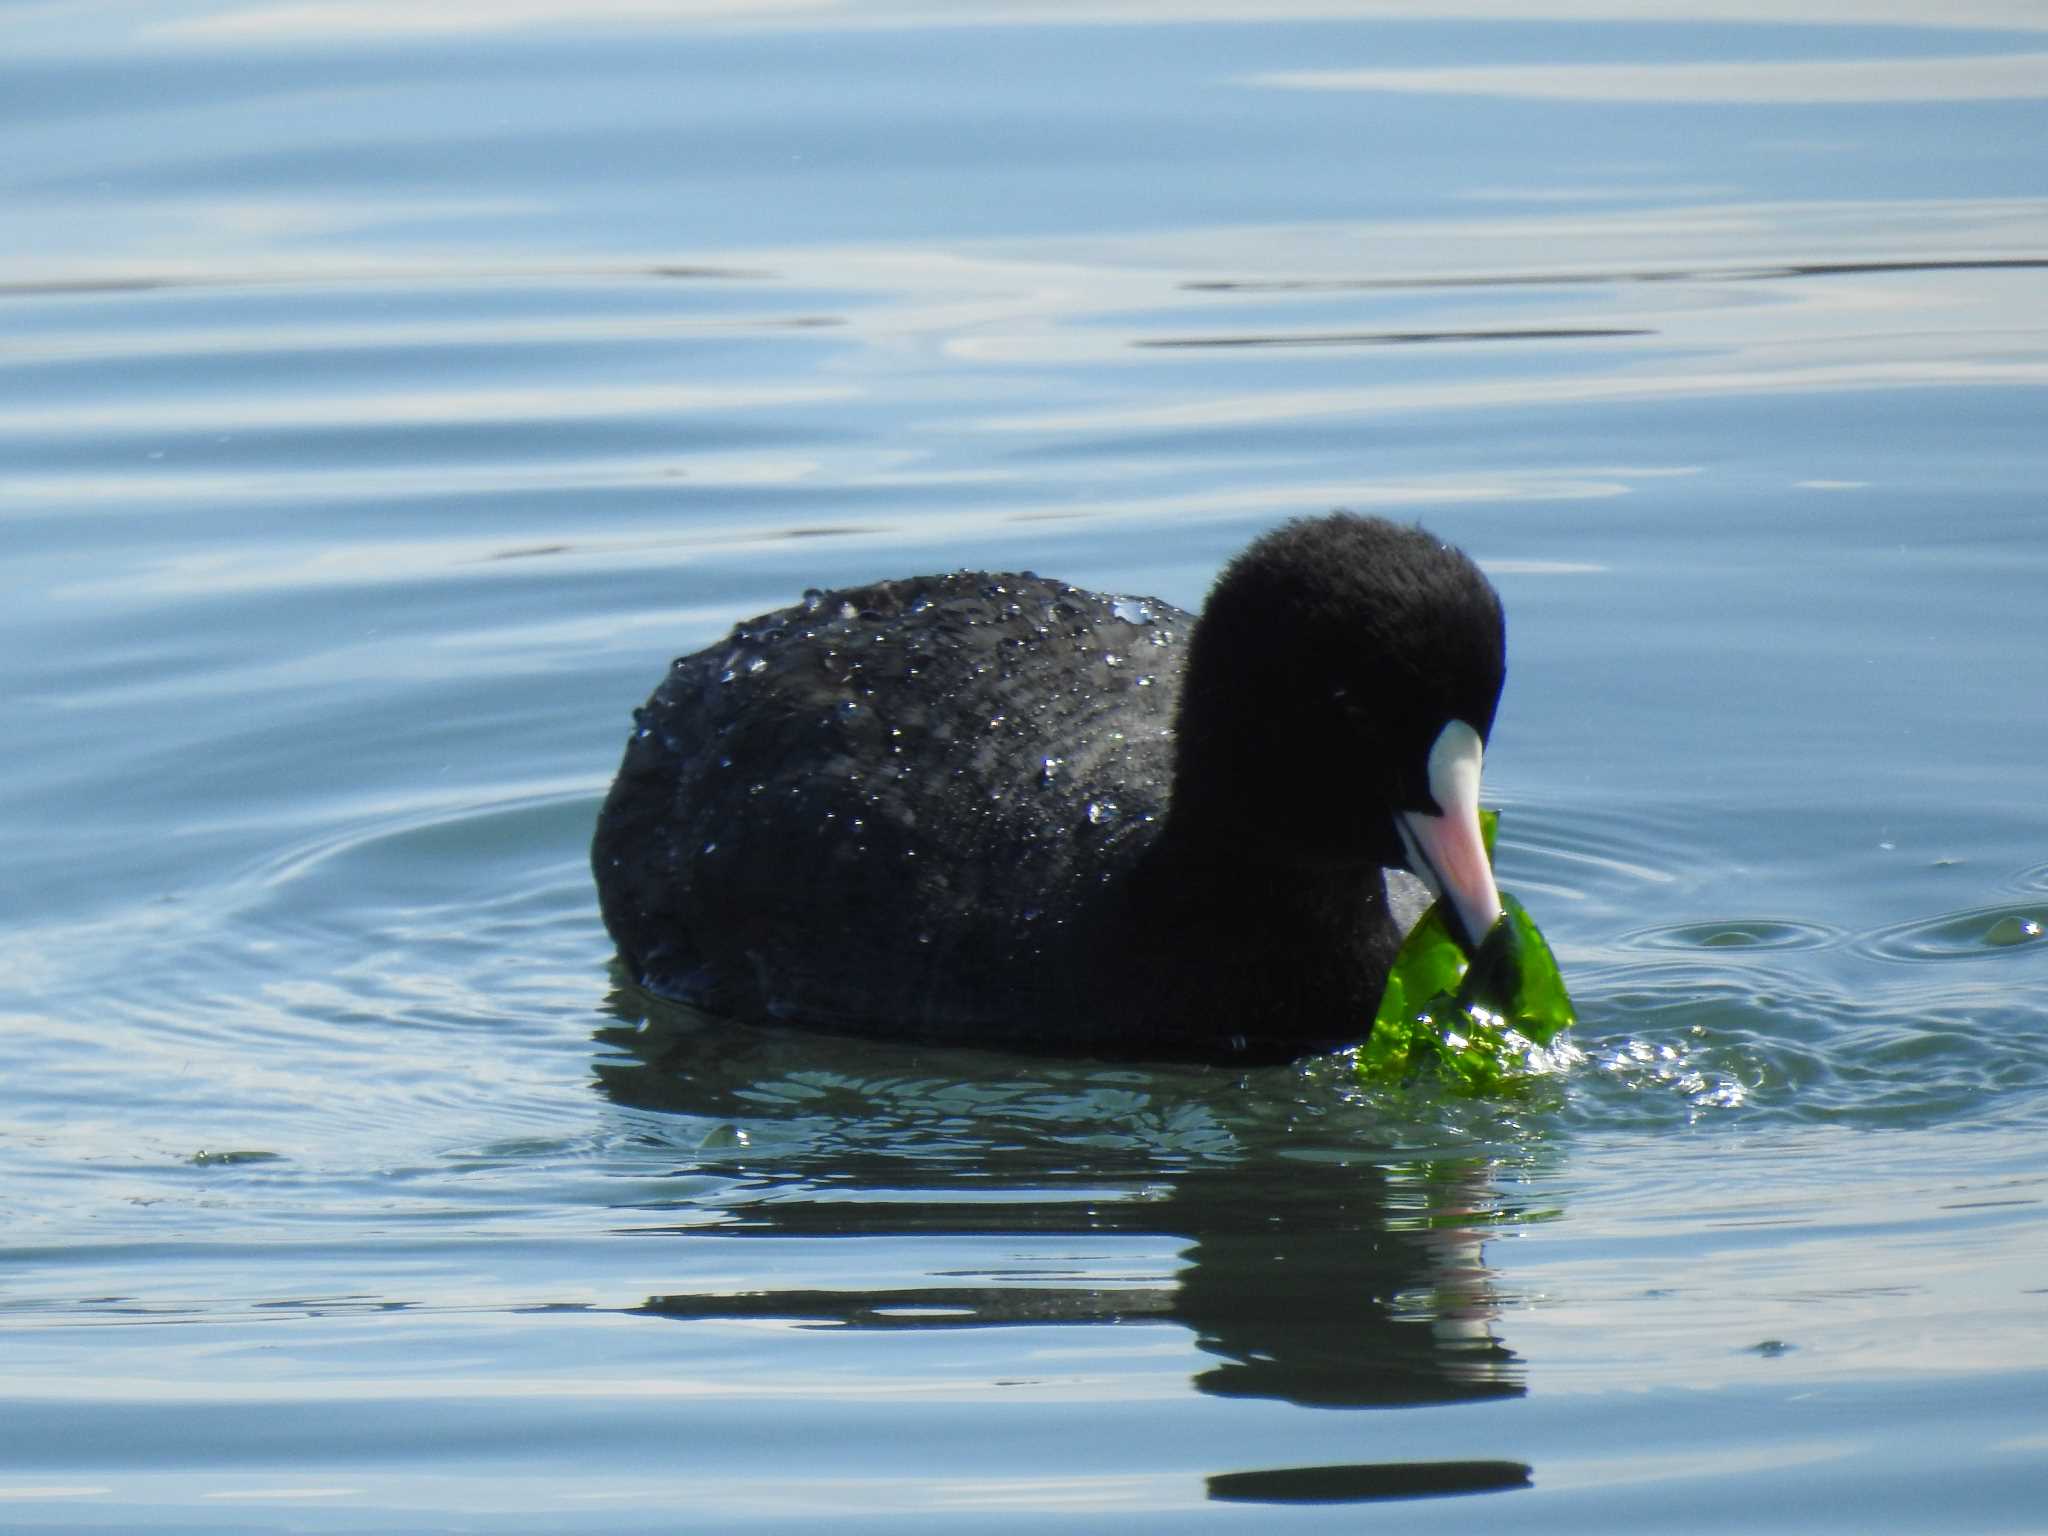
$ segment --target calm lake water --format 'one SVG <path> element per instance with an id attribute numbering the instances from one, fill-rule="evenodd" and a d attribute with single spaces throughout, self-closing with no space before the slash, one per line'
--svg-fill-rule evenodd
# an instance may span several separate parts
<path id="1" fill-rule="evenodd" d="M 5 555 L 0 1031 L 0 1527 L 17 1532 L 1377 1530 L 2039 1531 L 2048 1490 L 2048 824 L 2048 11 L 2022 0 L 1925 7 L 1737 2 L 1328 4 L 303 3 L 9 4 L 0 83 L 0 518 Z M 597 915 L 585 847 L 631 716 L 671 657 L 812 586 L 961 567 L 1022 568 L 1194 605 L 1227 555 L 1284 515 L 1341 504 L 1419 519 L 1480 557 L 1507 599 L 1511 676 L 1488 762 L 1504 879 L 1544 924 L 1577 995 L 1583 1064 L 1511 1105 L 1355 1088 L 1339 1060 L 1240 1074 L 880 1048 L 688 1017 L 623 986 Z"/>

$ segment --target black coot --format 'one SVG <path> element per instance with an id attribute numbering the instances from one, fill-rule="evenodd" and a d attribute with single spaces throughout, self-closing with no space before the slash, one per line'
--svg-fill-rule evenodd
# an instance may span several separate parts
<path id="1" fill-rule="evenodd" d="M 629 970 L 649 989 L 721 1015 L 886 1037 L 1118 1057 L 1274 1061 L 1354 1043 L 1365 1035 L 1402 933 L 1382 868 L 1410 868 L 1452 904 L 1468 934 L 1485 930 L 1500 912 L 1476 817 L 1480 760 L 1504 677 L 1504 624 L 1497 595 L 1469 558 L 1422 530 L 1343 513 L 1293 522 L 1259 539 L 1225 568 L 1199 619 L 1160 600 L 1098 595 L 1030 574 L 951 573 L 820 594 L 739 626 L 720 644 L 677 661 L 643 710 L 598 823 L 592 856 L 605 922 Z"/>

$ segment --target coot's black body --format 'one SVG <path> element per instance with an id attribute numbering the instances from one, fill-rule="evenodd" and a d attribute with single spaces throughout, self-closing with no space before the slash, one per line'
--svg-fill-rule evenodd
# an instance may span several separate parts
<path id="1" fill-rule="evenodd" d="M 1499 602 L 1472 563 L 1421 531 L 1341 514 L 1269 534 L 1225 570 L 1201 620 L 1163 601 L 1103 596 L 1029 574 L 953 573 L 825 593 L 741 625 L 722 643 L 677 661 L 642 711 L 598 825 L 592 855 L 605 921 L 629 970 L 651 990 L 726 1016 L 897 1038 L 1119 1057 L 1279 1061 L 1363 1038 L 1405 925 L 1391 909 L 1383 869 L 1408 859 L 1394 815 L 1433 812 L 1430 747 L 1449 720 L 1489 732 L 1505 663 Z"/>

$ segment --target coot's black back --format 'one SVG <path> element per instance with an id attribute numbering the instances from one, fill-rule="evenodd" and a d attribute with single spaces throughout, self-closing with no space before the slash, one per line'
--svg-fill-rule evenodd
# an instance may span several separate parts
<path id="1" fill-rule="evenodd" d="M 1161 601 L 1104 597 L 1034 576 L 961 573 L 809 595 L 802 604 L 739 625 L 725 642 L 679 660 L 641 711 L 592 848 L 605 920 L 626 963 L 649 989 L 737 1019 L 773 1019 L 899 1037 L 1058 1049 L 1101 1047 L 1103 990 L 1088 980 L 1101 903 L 1159 830 L 1171 779 L 1171 734 L 1190 615 Z"/>

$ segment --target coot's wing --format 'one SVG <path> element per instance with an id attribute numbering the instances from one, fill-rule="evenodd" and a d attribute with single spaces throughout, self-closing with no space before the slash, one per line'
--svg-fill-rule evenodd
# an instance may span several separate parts
<path id="1" fill-rule="evenodd" d="M 1105 597 L 1034 577 L 962 573 L 828 593 L 741 626 L 725 642 L 679 661 L 643 710 L 592 850 L 607 921 L 628 962 L 649 986 L 737 1017 L 779 1017 L 842 1028 L 998 1043 L 1059 1019 L 1072 969 L 1064 963 L 1089 904 L 1155 833 L 1170 785 L 1172 720 L 1190 614 L 1155 600 Z"/>

